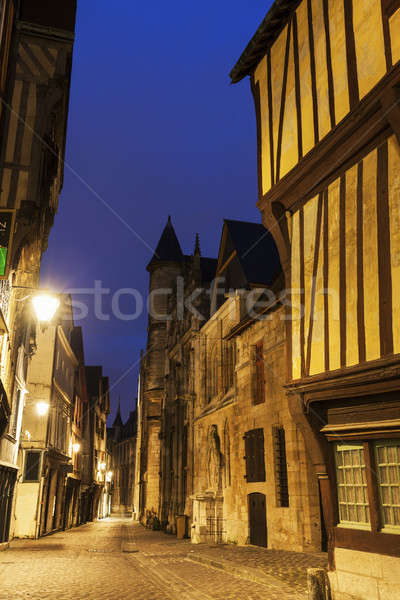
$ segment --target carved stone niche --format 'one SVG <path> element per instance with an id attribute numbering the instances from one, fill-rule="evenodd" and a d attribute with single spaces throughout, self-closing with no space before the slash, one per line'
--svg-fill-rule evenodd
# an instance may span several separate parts
<path id="1" fill-rule="evenodd" d="M 222 481 L 222 464 L 223 464 L 217 425 L 211 425 L 209 429 L 208 436 L 207 471 L 207 489 L 191 497 L 193 504 L 193 513 L 192 532 L 191 539 L 192 543 L 221 543 L 223 534 L 223 504 Z"/>
<path id="2" fill-rule="evenodd" d="M 209 429 L 208 438 L 207 472 L 208 482 L 208 490 L 216 492 L 222 488 L 222 459 L 220 439 L 217 425 L 211 425 Z"/>

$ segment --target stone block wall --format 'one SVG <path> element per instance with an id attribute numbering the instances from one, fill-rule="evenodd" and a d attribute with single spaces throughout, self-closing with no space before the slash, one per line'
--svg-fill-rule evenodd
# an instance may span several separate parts
<path id="1" fill-rule="evenodd" d="M 197 378 L 197 388 L 194 428 L 195 451 L 194 460 L 194 497 L 199 497 L 211 486 L 206 472 L 209 459 L 209 433 L 212 426 L 217 428 L 221 451 L 221 491 L 223 495 L 223 537 L 225 541 L 241 544 L 249 543 L 248 495 L 258 491 L 266 496 L 268 548 L 289 549 L 295 551 L 321 551 L 321 522 L 317 481 L 308 465 L 303 437 L 296 427 L 289 410 L 288 401 L 283 385 L 286 374 L 285 325 L 282 308 L 270 314 L 268 319 L 254 322 L 235 338 L 236 350 L 236 361 L 234 386 L 225 394 L 220 394 L 209 402 L 199 386 L 203 385 L 204 378 Z M 253 483 L 246 482 L 245 442 L 243 438 L 246 432 L 260 428 L 264 429 L 265 481 Z M 278 506 L 276 472 L 274 459 L 273 426 L 283 427 L 285 431 L 289 497 L 289 507 Z M 225 337 L 232 326 L 233 311 L 226 305 L 236 301 L 231 298 L 202 329 L 201 334 L 211 340 L 217 340 L 219 336 Z M 265 402 L 254 405 L 254 383 L 255 371 L 252 348 L 263 340 L 265 377 Z M 227 447 L 226 431 L 229 431 L 229 451 Z M 204 362 L 200 366 L 198 357 L 197 366 L 199 372 L 204 366 Z"/>
<path id="2" fill-rule="evenodd" d="M 333 600 L 398 600 L 400 596 L 400 558 L 377 554 L 341 548 L 335 548 L 335 560 L 336 570 L 329 574 Z"/>

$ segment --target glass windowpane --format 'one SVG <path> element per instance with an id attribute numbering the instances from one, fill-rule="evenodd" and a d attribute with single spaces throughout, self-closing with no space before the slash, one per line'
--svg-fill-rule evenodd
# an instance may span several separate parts
<path id="1" fill-rule="evenodd" d="M 377 477 L 381 507 L 381 514 L 384 527 L 399 528 L 400 533 L 400 440 L 389 440 L 385 441 L 380 441 L 375 443 L 375 451 L 377 471 Z"/>
<path id="2" fill-rule="evenodd" d="M 369 509 L 364 454 L 364 450 L 362 446 L 355 444 L 338 444 L 336 447 L 336 459 L 337 477 L 340 523 L 368 525 L 369 521 Z"/>

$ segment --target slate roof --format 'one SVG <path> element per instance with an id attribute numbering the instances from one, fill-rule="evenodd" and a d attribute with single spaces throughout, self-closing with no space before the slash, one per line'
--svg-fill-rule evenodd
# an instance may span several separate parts
<path id="1" fill-rule="evenodd" d="M 62 2 L 51 0 L 23 0 L 20 4 L 20 10 L 19 19 L 23 21 L 43 26 L 74 32 L 77 0 L 63 0 Z"/>
<path id="2" fill-rule="evenodd" d="M 82 327 L 78 326 L 74 326 L 71 332 L 70 343 L 72 349 L 74 353 L 80 364 L 84 364 L 84 355 L 83 340 Z"/>
<path id="3" fill-rule="evenodd" d="M 227 227 L 240 262 L 247 280 L 251 284 L 263 284 L 267 286 L 271 286 L 282 271 L 278 250 L 271 234 L 262 224 L 242 221 L 230 220 L 223 220 Z"/>
<path id="4" fill-rule="evenodd" d="M 122 439 L 127 439 L 133 437 L 135 437 L 137 432 L 137 414 L 136 410 L 132 410 L 134 411 L 131 411 L 128 419 L 124 425 L 123 424 L 122 435 Z"/>
<path id="5" fill-rule="evenodd" d="M 237 83 L 250 73 L 265 54 L 267 50 L 277 38 L 285 25 L 291 12 L 295 9 L 301 0 L 275 0 L 269 11 L 240 57 L 230 74 L 232 83 Z"/>
<path id="6" fill-rule="evenodd" d="M 120 427 L 124 426 L 123 425 L 120 409 L 120 399 L 118 405 L 117 413 L 112 426 L 113 428 L 117 426 Z"/>
<path id="7" fill-rule="evenodd" d="M 217 266 L 219 260 L 212 258 L 201 257 L 200 261 L 200 265 L 202 278 L 202 282 L 206 283 L 211 282 L 215 278 L 216 274 Z"/>
<path id="8" fill-rule="evenodd" d="M 136 437 L 137 433 L 137 410 L 130 411 L 129 417 L 125 423 L 123 423 L 120 412 L 120 407 L 118 407 L 118 411 L 112 427 L 107 428 L 108 441 L 112 441 L 117 443 L 121 442 L 130 438 Z"/>
<path id="9" fill-rule="evenodd" d="M 170 217 L 169 215 L 167 223 L 163 231 L 153 256 L 148 266 L 148 269 L 155 262 L 161 261 L 180 262 L 183 258 L 183 254 Z"/>
<path id="10" fill-rule="evenodd" d="M 93 397 L 98 396 L 99 392 L 99 381 L 102 376 L 102 366 L 85 366 L 86 375 L 87 389 L 89 398 Z"/>

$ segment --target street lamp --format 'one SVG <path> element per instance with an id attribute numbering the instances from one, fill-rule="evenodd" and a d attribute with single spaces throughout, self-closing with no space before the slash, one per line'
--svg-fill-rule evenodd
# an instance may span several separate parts
<path id="1" fill-rule="evenodd" d="M 59 307 L 61 301 L 56 296 L 45 293 L 41 293 L 32 297 L 32 302 L 35 313 L 37 318 L 39 322 L 48 323 L 51 321 Z"/>
<path id="2" fill-rule="evenodd" d="M 47 413 L 49 409 L 49 405 L 47 402 L 41 401 L 36 403 L 36 410 L 39 416 L 45 416 Z"/>
<path id="3" fill-rule="evenodd" d="M 72 446 L 72 448 L 74 452 L 75 453 L 79 452 L 80 448 L 80 443 L 74 443 Z"/>

